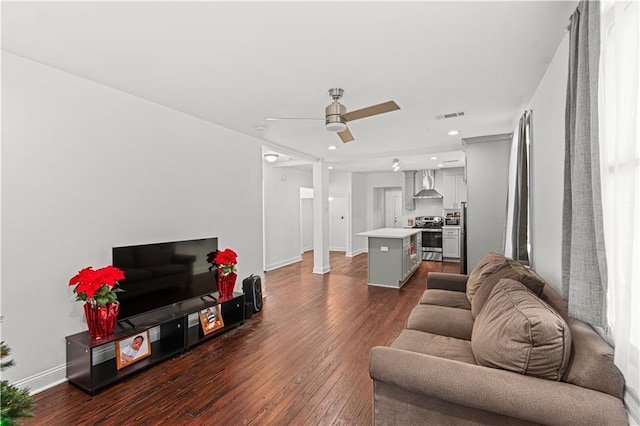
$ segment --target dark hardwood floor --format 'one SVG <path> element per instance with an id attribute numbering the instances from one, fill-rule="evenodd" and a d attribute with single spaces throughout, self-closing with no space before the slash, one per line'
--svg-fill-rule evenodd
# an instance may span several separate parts
<path id="1" fill-rule="evenodd" d="M 205 342 L 174 358 L 167 360 L 98 393 L 92 397 L 67 382 L 35 395 L 35 417 L 23 421 L 23 425 L 153 425 L 160 424 L 181 425 L 246 424 L 269 425 L 294 424 L 299 425 L 370 424 L 372 417 L 372 384 L 368 372 L 369 351 L 372 346 L 389 344 L 401 331 L 410 312 L 424 290 L 428 271 L 457 272 L 458 263 L 423 262 L 408 283 L 399 290 L 367 286 L 367 254 L 346 258 L 343 253 L 331 252 L 331 272 L 324 275 L 312 275 L 312 252 L 306 252 L 301 262 L 264 273 L 263 285 L 264 309 L 240 326 Z"/>

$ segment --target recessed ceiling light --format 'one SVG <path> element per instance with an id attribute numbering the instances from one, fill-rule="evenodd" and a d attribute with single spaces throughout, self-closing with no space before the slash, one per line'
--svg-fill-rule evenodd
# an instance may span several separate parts
<path id="1" fill-rule="evenodd" d="M 331 170 L 333 169 L 333 166 L 328 166 L 328 169 Z"/>
<path id="2" fill-rule="evenodd" d="M 271 163 L 275 162 L 278 158 L 278 156 L 277 154 L 269 153 L 270 154 L 265 154 L 264 157 L 266 161 Z"/>
<path id="3" fill-rule="evenodd" d="M 444 167 L 444 164 L 438 164 L 437 166 L 441 168 L 442 167 Z"/>
<path id="4" fill-rule="evenodd" d="M 448 135 L 455 136 L 453 135 L 458 135 L 459 133 L 460 132 L 456 130 L 452 130 L 448 132 Z"/>
<path id="5" fill-rule="evenodd" d="M 327 148 L 330 150 L 336 150 L 337 148 L 337 146 L 333 145 L 332 145 Z"/>
<path id="6" fill-rule="evenodd" d="M 432 160 L 436 160 L 439 158 L 437 156 L 433 156 L 429 158 Z"/>

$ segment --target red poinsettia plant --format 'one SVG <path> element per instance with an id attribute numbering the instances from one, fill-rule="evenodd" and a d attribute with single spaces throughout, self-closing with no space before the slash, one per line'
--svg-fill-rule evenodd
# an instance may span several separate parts
<path id="1" fill-rule="evenodd" d="M 82 301 L 94 303 L 100 306 L 104 306 L 110 303 L 113 304 L 118 303 L 117 298 L 117 292 L 124 291 L 117 287 L 118 281 L 125 278 L 124 272 L 120 269 L 112 266 L 107 266 L 96 270 L 91 267 L 87 267 L 79 271 L 78 274 L 71 278 L 69 282 L 69 286 L 76 285 L 73 290 L 76 295 L 76 301 Z"/>
<path id="2" fill-rule="evenodd" d="M 219 250 L 214 259 L 214 262 L 218 265 L 220 270 L 224 276 L 228 275 L 232 273 L 237 273 L 236 265 L 237 263 L 237 253 L 230 249 Z"/>

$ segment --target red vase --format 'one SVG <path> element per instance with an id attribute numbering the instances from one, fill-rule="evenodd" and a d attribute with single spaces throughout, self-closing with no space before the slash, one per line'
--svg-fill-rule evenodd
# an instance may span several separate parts
<path id="1" fill-rule="evenodd" d="M 119 304 L 109 304 L 102 306 L 87 301 L 84 305 L 85 316 L 91 337 L 95 339 L 100 339 L 111 335 L 114 331 L 120 306 Z"/>
<path id="2" fill-rule="evenodd" d="M 221 269 L 218 269 L 218 292 L 220 297 L 220 301 L 228 300 L 233 298 L 233 293 L 235 286 L 237 278 L 237 274 L 232 272 L 227 275 L 223 275 Z"/>

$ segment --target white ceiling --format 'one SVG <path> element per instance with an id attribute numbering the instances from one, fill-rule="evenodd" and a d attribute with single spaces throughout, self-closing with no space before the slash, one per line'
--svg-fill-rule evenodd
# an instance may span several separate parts
<path id="1" fill-rule="evenodd" d="M 392 158 L 399 158 L 402 170 L 432 168 L 444 160 L 447 166 L 462 166 L 451 161 L 463 158 L 461 138 L 511 132 L 539 83 L 562 38 L 577 1 L 473 2 L 141 2 L 2 2 L 2 49 L 264 140 L 268 149 L 296 159 L 310 160 L 322 158 L 337 170 L 366 171 L 390 171 Z M 264 121 L 268 117 L 324 117 L 324 107 L 331 102 L 326 90 L 336 86 L 345 90 L 342 102 L 349 111 L 394 99 L 402 109 L 348 123 L 356 141 L 344 145 L 336 135 L 325 130 L 322 120 Z M 436 116 L 464 110 L 465 117 L 437 120 Z M 446 133 L 453 128 L 461 132 L 455 137 Z M 435 152 L 439 160 L 429 160 Z"/>

